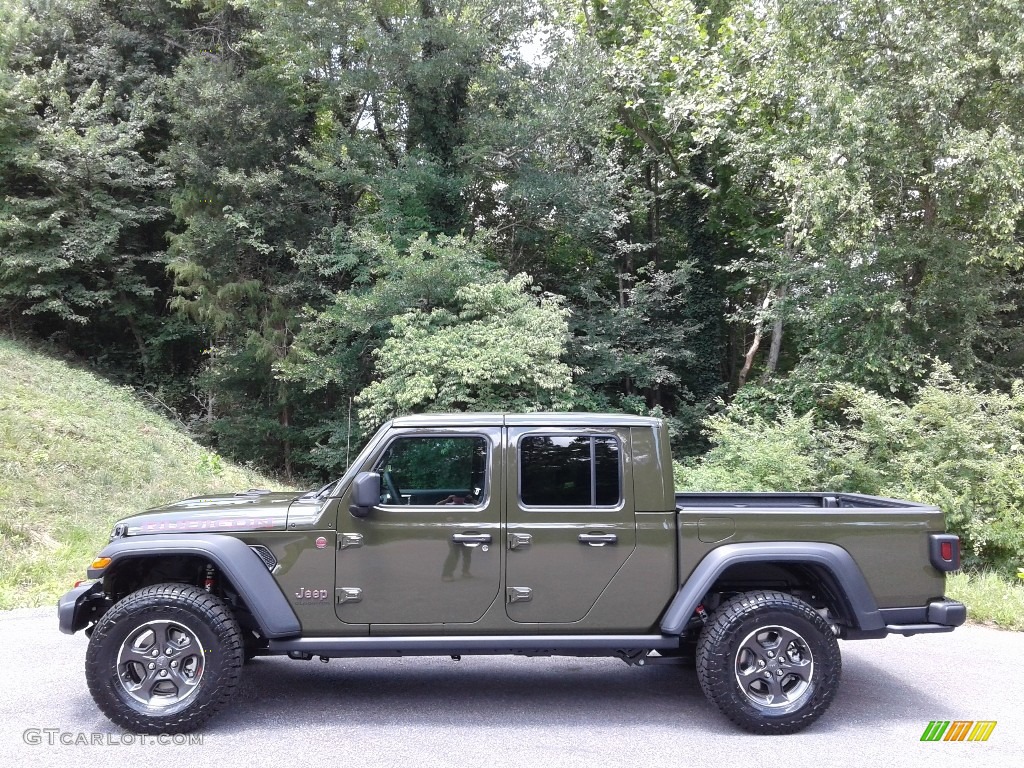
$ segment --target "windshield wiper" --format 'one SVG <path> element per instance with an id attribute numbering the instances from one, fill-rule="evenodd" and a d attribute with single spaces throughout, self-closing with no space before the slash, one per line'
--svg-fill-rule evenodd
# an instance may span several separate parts
<path id="1" fill-rule="evenodd" d="M 330 489 L 338 483 L 336 479 L 317 489 L 311 490 L 301 496 L 302 499 L 311 498 L 319 498 L 325 494 Z"/>

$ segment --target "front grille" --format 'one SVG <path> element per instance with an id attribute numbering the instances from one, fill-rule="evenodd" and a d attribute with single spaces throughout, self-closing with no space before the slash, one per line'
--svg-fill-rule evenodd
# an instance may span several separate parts
<path id="1" fill-rule="evenodd" d="M 264 545 L 253 545 L 249 548 L 258 555 L 270 572 L 277 566 L 278 562 L 273 553 Z"/>

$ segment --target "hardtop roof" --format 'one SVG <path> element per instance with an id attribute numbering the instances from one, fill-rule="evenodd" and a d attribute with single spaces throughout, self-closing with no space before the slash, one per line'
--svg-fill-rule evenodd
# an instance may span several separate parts
<path id="1" fill-rule="evenodd" d="M 398 417 L 392 420 L 391 425 L 398 427 L 491 426 L 547 426 L 570 427 L 646 427 L 661 428 L 662 420 L 658 418 L 616 413 L 542 412 L 532 413 L 491 413 L 459 412 L 457 413 L 435 413 L 417 414 Z"/>

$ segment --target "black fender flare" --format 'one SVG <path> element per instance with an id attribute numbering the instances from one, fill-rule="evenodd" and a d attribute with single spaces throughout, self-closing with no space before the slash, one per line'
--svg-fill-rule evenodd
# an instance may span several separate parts
<path id="1" fill-rule="evenodd" d="M 298 635 L 301 631 L 301 625 L 284 594 L 260 557 L 238 538 L 221 534 L 198 534 L 149 535 L 119 539 L 108 544 L 99 554 L 99 558 L 110 558 L 111 562 L 102 570 L 88 570 L 89 578 L 98 578 L 115 570 L 119 563 L 140 558 L 171 555 L 198 556 L 208 560 L 225 575 L 242 598 L 264 636 L 273 639 Z"/>
<path id="2" fill-rule="evenodd" d="M 679 635 L 719 576 L 731 566 L 744 563 L 805 564 L 823 567 L 829 572 L 855 628 L 865 633 L 885 635 L 885 622 L 869 586 L 861 570 L 849 552 L 834 544 L 819 542 L 793 542 L 781 541 L 725 544 L 712 550 L 701 560 L 681 587 L 663 615 L 660 626 L 663 633 L 669 635 Z"/>

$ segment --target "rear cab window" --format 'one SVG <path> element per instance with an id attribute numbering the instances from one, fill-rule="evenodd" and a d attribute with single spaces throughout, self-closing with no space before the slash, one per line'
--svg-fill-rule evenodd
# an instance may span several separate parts
<path id="1" fill-rule="evenodd" d="M 543 435 L 531 434 L 523 436 L 519 442 L 519 493 L 521 503 L 527 507 L 617 507 L 622 499 L 621 448 L 617 437 L 596 435 Z"/>

